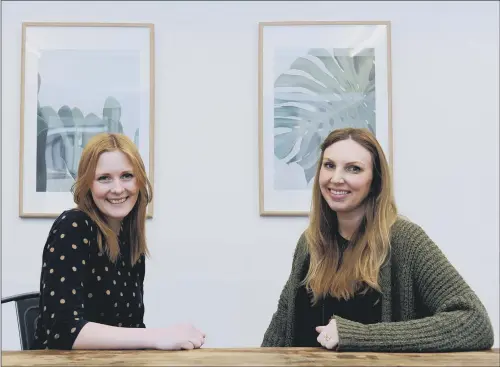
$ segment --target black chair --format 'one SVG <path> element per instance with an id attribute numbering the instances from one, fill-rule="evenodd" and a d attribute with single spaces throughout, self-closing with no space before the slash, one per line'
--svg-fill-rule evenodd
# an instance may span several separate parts
<path id="1" fill-rule="evenodd" d="M 39 317 L 39 304 L 40 292 L 30 292 L 3 298 L 2 297 L 1 304 L 11 302 L 15 302 L 22 350 L 27 350 L 34 349 L 34 336 L 37 320 Z"/>

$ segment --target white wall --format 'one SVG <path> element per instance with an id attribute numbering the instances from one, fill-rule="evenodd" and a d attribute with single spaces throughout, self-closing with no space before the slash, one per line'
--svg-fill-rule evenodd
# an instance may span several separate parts
<path id="1" fill-rule="evenodd" d="M 401 211 L 423 227 L 444 251 L 486 305 L 494 326 L 497 348 L 499 336 L 499 151 L 499 35 L 498 2 L 397 3 L 393 2 L 294 2 L 199 3 L 158 1 L 149 3 L 33 2 L 3 2 L 2 22 L 2 296 L 38 289 L 41 251 L 52 220 L 18 218 L 18 177 L 21 21 L 151 22 L 155 24 L 156 56 L 155 217 L 147 223 L 148 237 L 153 258 L 148 262 L 145 289 L 147 326 L 165 326 L 178 321 L 190 320 L 208 333 L 207 347 L 254 347 L 259 346 L 289 271 L 296 240 L 307 224 L 306 218 L 261 218 L 258 214 L 257 61 L 258 21 L 284 20 L 392 20 L 394 170 L 397 202 Z M 19 349 L 13 310 L 5 307 L 2 322 L 3 349 Z"/>

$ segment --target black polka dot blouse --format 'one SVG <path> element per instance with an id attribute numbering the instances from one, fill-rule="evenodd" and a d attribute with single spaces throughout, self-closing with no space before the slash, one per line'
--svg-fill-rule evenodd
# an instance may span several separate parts
<path id="1" fill-rule="evenodd" d="M 38 349 L 71 349 L 79 333 L 88 321 L 119 327 L 144 328 L 143 282 L 145 273 L 145 260 L 143 255 L 135 265 L 131 267 L 129 243 L 122 232 L 120 236 L 120 256 L 114 265 L 104 253 L 99 251 L 97 243 L 97 226 L 85 213 L 76 209 L 72 209 L 64 212 L 56 219 L 51 229 L 43 251 L 40 285 L 40 317 L 36 325 L 35 342 Z"/>

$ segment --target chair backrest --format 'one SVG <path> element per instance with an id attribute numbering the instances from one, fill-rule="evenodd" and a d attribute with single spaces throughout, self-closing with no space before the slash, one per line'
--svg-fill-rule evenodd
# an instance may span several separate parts
<path id="1" fill-rule="evenodd" d="M 2 304 L 10 302 L 15 302 L 20 337 L 22 350 L 29 350 L 34 349 L 34 337 L 37 321 L 40 315 L 39 308 L 39 304 L 40 292 L 31 292 L 28 293 L 17 295 L 11 297 L 3 298 L 1 302 Z"/>

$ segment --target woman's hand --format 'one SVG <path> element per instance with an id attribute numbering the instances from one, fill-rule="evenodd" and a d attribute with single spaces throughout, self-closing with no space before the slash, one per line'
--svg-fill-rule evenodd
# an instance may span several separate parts
<path id="1" fill-rule="evenodd" d="M 180 324 L 168 328 L 148 329 L 145 330 L 150 330 L 151 334 L 152 345 L 154 349 L 167 350 L 196 349 L 201 347 L 205 342 L 205 334 L 189 324 Z"/>
<path id="2" fill-rule="evenodd" d="M 328 349 L 334 349 L 338 346 L 339 338 L 336 321 L 333 317 L 328 325 L 322 326 L 316 326 L 316 330 L 319 334 L 317 340 L 322 346 Z"/>

